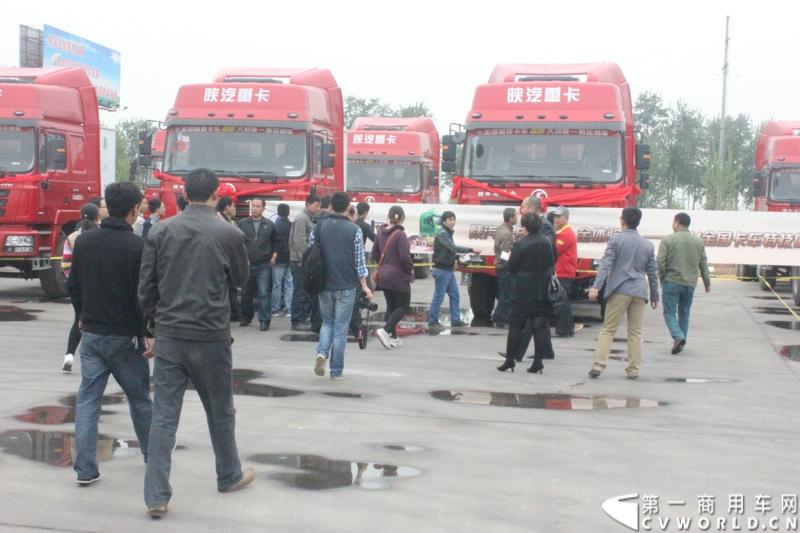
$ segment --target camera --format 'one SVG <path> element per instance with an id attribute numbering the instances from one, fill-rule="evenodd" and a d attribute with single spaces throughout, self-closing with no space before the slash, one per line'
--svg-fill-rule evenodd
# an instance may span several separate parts
<path id="1" fill-rule="evenodd" d="M 358 299 L 356 303 L 357 307 L 361 310 L 365 309 L 371 312 L 374 312 L 378 310 L 378 304 L 370 301 L 366 296 L 362 294 Z"/>

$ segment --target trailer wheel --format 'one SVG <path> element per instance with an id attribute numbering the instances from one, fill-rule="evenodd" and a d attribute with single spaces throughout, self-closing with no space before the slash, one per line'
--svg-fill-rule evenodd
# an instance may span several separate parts
<path id="1" fill-rule="evenodd" d="M 793 279 L 791 281 L 792 297 L 795 305 L 800 307 L 800 278 L 800 267 L 793 267 L 791 270 L 791 275 Z"/>
<path id="2" fill-rule="evenodd" d="M 763 280 L 759 278 L 759 283 L 761 290 L 766 291 L 770 291 L 770 287 L 775 288 L 777 280 L 777 275 L 775 270 L 770 268 L 764 267 L 759 267 L 758 271 Z"/>
<path id="3" fill-rule="evenodd" d="M 414 267 L 414 279 L 428 279 L 430 272 L 430 267 L 426 266 L 419 267 Z"/>
<path id="4" fill-rule="evenodd" d="M 491 319 L 491 315 L 494 308 L 497 290 L 497 279 L 493 276 L 482 274 L 472 274 L 469 289 L 470 306 L 475 319 L 482 321 L 487 321 Z"/>
<path id="5" fill-rule="evenodd" d="M 66 288 L 66 275 L 62 267 L 61 259 L 55 259 L 51 261 L 51 268 L 46 270 L 40 271 L 38 276 L 40 281 L 40 284 L 47 296 L 51 298 L 64 298 L 68 296 Z M 59 258 L 63 255 L 63 250 L 66 239 L 66 236 L 62 231 L 59 236 L 56 248 L 53 252 L 54 256 Z"/>
<path id="6" fill-rule="evenodd" d="M 749 282 L 758 280 L 757 276 L 757 267 L 753 265 L 736 265 L 736 276 L 740 278 L 748 278 L 741 281 Z"/>

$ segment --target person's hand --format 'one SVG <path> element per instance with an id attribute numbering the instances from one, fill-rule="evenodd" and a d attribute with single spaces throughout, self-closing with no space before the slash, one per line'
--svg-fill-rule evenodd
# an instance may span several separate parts
<path id="1" fill-rule="evenodd" d="M 273 256 L 270 260 L 269 265 L 270 263 L 270 267 L 274 267 L 276 263 L 277 259 L 277 257 L 278 256 L 274 255 Z"/>
<path id="2" fill-rule="evenodd" d="M 373 297 L 373 292 L 367 287 L 363 289 L 364 295 L 366 299 L 371 300 Z"/>
<path id="3" fill-rule="evenodd" d="M 147 359 L 153 358 L 154 353 L 154 349 L 155 339 L 147 337 L 145 340 L 145 350 L 142 355 Z"/>
<path id="4" fill-rule="evenodd" d="M 710 286 L 706 286 L 705 288 L 705 292 L 708 293 L 712 292 L 711 291 L 711 287 Z"/>
<path id="5" fill-rule="evenodd" d="M 82 321 L 78 321 L 78 327 L 79 331 L 83 332 L 83 323 Z"/>
<path id="6" fill-rule="evenodd" d="M 598 299 L 599 295 L 599 289 L 595 288 L 590 288 L 589 292 L 588 293 L 588 297 L 590 301 L 595 301 Z"/>
<path id="7" fill-rule="evenodd" d="M 651 307 L 653 310 L 657 309 L 658 305 L 658 302 L 656 301 L 651 301 Z"/>

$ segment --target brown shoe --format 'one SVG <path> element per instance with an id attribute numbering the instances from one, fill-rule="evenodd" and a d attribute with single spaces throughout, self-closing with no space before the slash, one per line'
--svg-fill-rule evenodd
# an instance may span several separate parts
<path id="1" fill-rule="evenodd" d="M 633 380 L 638 379 L 639 375 L 637 374 L 639 373 L 629 372 L 625 374 L 627 374 L 627 378 Z"/>
<path id="2" fill-rule="evenodd" d="M 148 506 L 147 512 L 149 516 L 153 519 L 160 519 L 164 517 L 167 513 L 167 506 L 165 503 L 164 505 Z"/>
<path id="3" fill-rule="evenodd" d="M 237 491 L 242 489 L 248 486 L 254 481 L 256 477 L 256 471 L 252 468 L 248 468 L 244 470 L 242 476 L 239 481 L 230 487 L 223 489 L 219 489 L 219 492 L 228 493 Z"/>

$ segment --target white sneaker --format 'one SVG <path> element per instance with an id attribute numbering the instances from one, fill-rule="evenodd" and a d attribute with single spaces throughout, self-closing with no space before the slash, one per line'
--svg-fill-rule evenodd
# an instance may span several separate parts
<path id="1" fill-rule="evenodd" d="M 341 375 L 335 376 L 330 376 L 330 379 L 333 381 L 341 381 L 346 379 L 344 375 L 342 373 Z"/>
<path id="2" fill-rule="evenodd" d="M 324 376 L 325 374 L 326 359 L 325 354 L 319 353 L 316 356 L 314 371 L 317 376 Z"/>
<path id="3" fill-rule="evenodd" d="M 377 338 L 384 347 L 389 351 L 392 347 L 391 340 L 389 334 L 383 328 L 379 328 L 375 333 Z"/>
<path id="4" fill-rule="evenodd" d="M 74 355 L 72 354 L 66 354 L 64 358 L 63 364 L 62 367 L 62 371 L 67 372 L 71 372 L 74 360 Z"/>
<path id="5" fill-rule="evenodd" d="M 392 348 L 400 347 L 404 345 L 400 339 L 401 338 L 390 338 L 390 343 Z"/>

